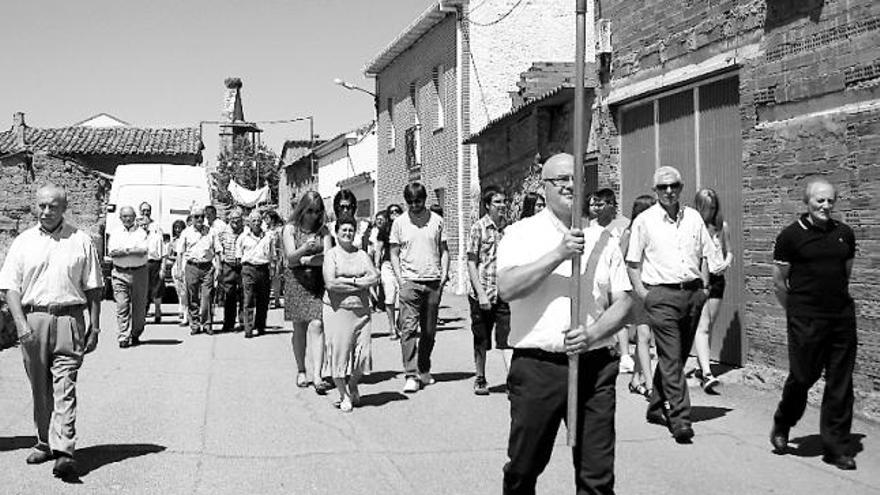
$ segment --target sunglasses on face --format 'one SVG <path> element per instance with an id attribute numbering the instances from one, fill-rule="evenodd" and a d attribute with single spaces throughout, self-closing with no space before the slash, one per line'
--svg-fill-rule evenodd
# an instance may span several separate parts
<path id="1" fill-rule="evenodd" d="M 665 184 L 655 185 L 655 189 L 659 191 L 677 191 L 681 189 L 683 185 L 679 182 L 669 184 Z"/>
<path id="2" fill-rule="evenodd" d="M 203 218 L 206 216 L 204 215 L 192 215 L 192 218 Z"/>

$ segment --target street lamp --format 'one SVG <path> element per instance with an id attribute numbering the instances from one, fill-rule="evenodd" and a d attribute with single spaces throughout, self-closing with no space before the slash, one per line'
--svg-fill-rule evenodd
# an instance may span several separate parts
<path id="1" fill-rule="evenodd" d="M 334 84 L 338 85 L 346 89 L 354 91 L 360 91 L 367 94 L 371 96 L 375 99 L 377 94 L 366 89 L 356 85 L 347 82 L 339 78 L 336 78 L 333 80 Z"/>

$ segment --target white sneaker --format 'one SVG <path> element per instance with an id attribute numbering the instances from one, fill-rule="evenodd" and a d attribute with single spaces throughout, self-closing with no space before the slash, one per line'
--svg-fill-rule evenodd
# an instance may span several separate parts
<path id="1" fill-rule="evenodd" d="M 620 357 L 619 372 L 622 373 L 633 373 L 635 365 L 633 358 L 629 354 L 625 354 Z"/>
<path id="2" fill-rule="evenodd" d="M 405 384 L 403 388 L 403 393 L 413 393 L 417 392 L 420 388 L 419 381 L 414 377 L 406 377 Z"/>
<path id="3" fill-rule="evenodd" d="M 419 373 L 419 375 L 418 379 L 421 383 L 423 387 L 429 385 L 436 383 L 436 380 L 432 377 L 430 373 Z"/>

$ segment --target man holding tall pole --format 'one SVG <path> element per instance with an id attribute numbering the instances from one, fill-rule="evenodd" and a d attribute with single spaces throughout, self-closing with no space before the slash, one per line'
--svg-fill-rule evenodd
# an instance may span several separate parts
<path id="1" fill-rule="evenodd" d="M 569 154 L 557 154 L 547 160 L 542 171 L 547 208 L 534 216 L 509 226 L 498 248 L 498 294 L 511 305 L 511 326 L 509 342 L 514 350 L 508 381 L 511 416 L 507 463 L 504 468 L 504 494 L 534 493 L 537 479 L 549 461 L 558 428 L 568 411 L 569 357 L 573 357 L 578 371 L 575 425 L 566 421 L 576 435 L 572 445 L 578 493 L 614 493 L 615 383 L 619 366 L 611 337 L 620 326 L 629 309 L 631 288 L 621 252 L 599 225 L 582 230 L 568 228 L 573 203 L 575 158 Z M 580 277 L 572 277 L 572 259 L 588 252 L 587 261 L 578 270 Z M 580 279 L 581 292 L 571 297 L 571 278 Z M 571 318 L 572 299 L 581 299 L 578 318 Z"/>

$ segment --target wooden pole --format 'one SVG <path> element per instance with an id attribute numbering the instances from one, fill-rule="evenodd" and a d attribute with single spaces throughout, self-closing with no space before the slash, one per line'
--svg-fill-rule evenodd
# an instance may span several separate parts
<path id="1" fill-rule="evenodd" d="M 586 17 L 587 5 L 586 0 L 576 0 L 576 33 L 573 144 L 574 152 L 573 190 L 571 228 L 579 230 L 582 226 L 582 208 L 584 197 L 584 119 L 585 115 L 584 86 L 585 68 L 584 64 L 586 36 Z M 567 444 L 572 447 L 576 446 L 578 435 L 578 371 L 579 355 L 573 355 L 569 357 L 568 376 L 567 424 L 568 428 Z M 570 281 L 571 307 L 571 327 L 577 327 L 580 323 L 581 295 L 581 255 L 575 255 L 572 259 L 572 275 Z"/>

